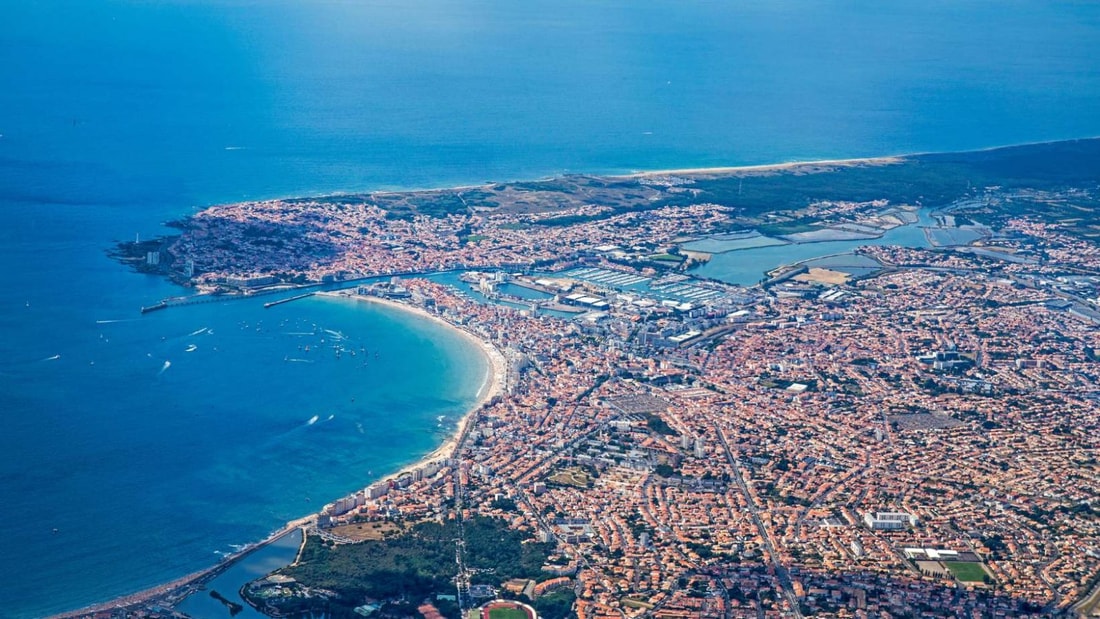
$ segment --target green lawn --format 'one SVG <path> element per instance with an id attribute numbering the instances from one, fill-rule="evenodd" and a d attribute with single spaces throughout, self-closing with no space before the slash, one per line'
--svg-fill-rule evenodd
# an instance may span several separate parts
<path id="1" fill-rule="evenodd" d="M 625 597 L 620 600 L 624 606 L 634 609 L 642 609 L 649 610 L 655 607 L 654 605 L 640 600 L 628 597 Z"/>
<path id="2" fill-rule="evenodd" d="M 512 608 L 497 608 L 489 611 L 489 619 L 526 619 L 527 615 L 523 610 Z"/>
<path id="3" fill-rule="evenodd" d="M 569 485 L 580 488 L 586 488 L 591 479 L 587 472 L 582 467 L 571 467 L 566 469 L 557 471 L 552 475 L 548 477 L 548 481 L 559 484 L 565 485 Z"/>
<path id="4" fill-rule="evenodd" d="M 657 261 L 670 262 L 682 262 L 685 257 L 664 253 L 662 254 L 656 254 L 649 256 L 649 259 Z"/>
<path id="5" fill-rule="evenodd" d="M 960 582 L 982 582 L 987 575 L 984 569 L 980 563 L 968 562 L 945 562 L 944 564 Z"/>

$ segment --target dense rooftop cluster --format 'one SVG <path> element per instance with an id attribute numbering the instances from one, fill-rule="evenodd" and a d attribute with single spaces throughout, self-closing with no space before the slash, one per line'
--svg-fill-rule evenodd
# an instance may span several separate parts
<path id="1" fill-rule="evenodd" d="M 555 261 L 572 252 L 584 252 L 600 246 L 621 244 L 668 248 L 674 238 L 693 233 L 705 233 L 727 219 L 727 209 L 705 205 L 673 206 L 647 211 L 598 216 L 607 209 L 582 207 L 552 213 L 490 214 L 474 212 L 435 217 L 418 215 L 410 219 L 393 219 L 379 206 L 325 201 L 294 201 L 251 202 L 215 207 L 202 211 L 184 223 L 185 234 L 168 249 L 177 264 L 193 263 L 196 275 L 193 281 L 201 287 L 217 286 L 231 280 L 274 276 L 285 281 L 344 279 L 396 273 L 426 272 L 461 268 L 520 267 Z M 546 224 L 550 218 L 574 218 L 578 221 L 568 225 Z"/>
<path id="2" fill-rule="evenodd" d="M 475 412 L 453 455 L 392 483 L 374 484 L 324 522 L 445 520 L 479 515 L 503 518 L 532 539 L 555 545 L 540 582 L 516 587 L 536 597 L 546 590 L 574 589 L 578 617 L 961 616 L 1040 616 L 1063 610 L 1087 596 L 1100 580 L 1100 328 L 1100 251 L 1082 222 L 1045 221 L 1032 207 L 1036 202 L 1068 209 L 1081 192 L 983 191 L 938 211 L 946 229 L 972 240 L 928 249 L 873 246 L 858 250 L 884 268 L 830 281 L 779 276 L 753 289 L 710 283 L 696 303 L 670 303 L 592 279 L 574 282 L 577 265 L 658 279 L 647 253 L 672 252 L 687 238 L 759 227 L 799 234 L 879 231 L 915 220 L 914 207 L 878 199 L 813 200 L 797 209 L 748 216 L 742 207 L 675 201 L 704 194 L 691 177 L 641 178 L 638 205 L 562 203 L 491 208 L 457 194 L 455 209 L 425 216 L 430 200 L 410 193 L 395 216 L 393 196 L 247 203 L 209 209 L 190 220 L 171 250 L 177 261 L 192 261 L 201 287 L 267 275 L 311 281 L 462 268 L 541 269 L 544 286 L 576 287 L 602 301 L 574 320 L 477 301 L 443 284 L 416 278 L 400 281 L 401 297 L 494 345 L 507 360 L 505 393 Z M 970 221 L 1010 207 L 1015 210 L 988 228 Z M 490 291 L 505 275 L 481 284 Z"/>
<path id="3" fill-rule="evenodd" d="M 633 614 L 651 607 L 700 616 L 802 610 L 858 615 L 900 608 L 972 608 L 981 614 L 1034 612 L 1076 600 L 1100 568 L 1097 382 L 1096 362 L 1086 353 L 1100 343 L 1094 324 L 1046 305 L 1049 296 L 996 277 L 908 268 L 853 284 L 847 304 L 826 307 L 817 299 L 762 297 L 751 302 L 751 318 L 708 345 L 658 351 L 610 333 L 616 317 L 642 325 L 655 318 L 623 304 L 601 323 L 582 324 L 476 303 L 432 282 L 409 280 L 415 299 L 505 349 L 523 374 L 508 396 L 480 411 L 454 468 L 466 497 L 470 512 L 505 517 L 535 538 L 553 539 L 574 568 L 582 616 Z M 455 491 L 431 492 L 448 471 L 367 505 L 364 517 L 444 517 Z M 932 548 L 967 553 L 985 566 L 988 580 L 957 589 L 949 572 L 925 573 L 903 552 L 908 548 Z M 868 530 L 863 514 L 885 511 L 911 514 L 918 525 L 895 531 Z M 951 351 L 966 363 L 937 369 L 929 360 L 936 351 Z M 506 508 L 492 507 L 501 496 L 510 499 Z"/>

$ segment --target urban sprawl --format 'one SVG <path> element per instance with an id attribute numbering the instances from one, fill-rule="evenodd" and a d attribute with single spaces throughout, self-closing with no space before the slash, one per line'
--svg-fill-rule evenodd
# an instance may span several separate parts
<path id="1" fill-rule="evenodd" d="M 386 297 L 425 310 L 491 344 L 505 359 L 502 391 L 471 414 L 454 451 L 327 506 L 311 530 L 338 543 L 355 543 L 351 531 L 367 522 L 447 521 L 480 515 L 501 518 L 531 540 L 554 544 L 542 578 L 470 589 L 460 573 L 453 594 L 471 608 L 480 596 L 537 597 L 566 589 L 576 594 L 572 613 L 579 617 L 1034 616 L 1091 611 L 1100 573 L 1100 314 L 1100 247 L 1062 222 L 1023 214 L 990 219 L 1012 204 L 1092 204 L 1095 187 L 1059 191 L 973 187 L 966 196 L 931 210 L 930 247 L 921 249 L 869 244 L 839 262 L 784 266 L 750 287 L 693 277 L 691 269 L 724 249 L 831 239 L 871 238 L 916 220 L 916 202 L 825 200 L 749 219 L 736 205 L 699 202 L 632 210 L 530 193 L 529 202 L 492 200 L 484 188 L 427 195 L 453 204 L 442 212 L 394 209 L 395 194 L 241 203 L 204 210 L 182 224 L 184 232 L 146 262 L 166 263 L 202 291 L 253 294 L 282 286 L 385 276 L 350 288 L 344 294 Z M 651 193 L 690 195 L 697 176 L 673 173 L 635 177 L 635 201 L 653 200 Z M 464 270 L 462 289 L 417 276 L 444 270 Z"/>

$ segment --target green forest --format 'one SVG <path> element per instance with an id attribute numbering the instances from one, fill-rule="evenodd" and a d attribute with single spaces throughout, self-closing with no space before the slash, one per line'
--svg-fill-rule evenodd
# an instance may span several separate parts
<path id="1" fill-rule="evenodd" d="M 293 577 L 305 587 L 330 590 L 339 594 L 341 605 L 354 606 L 363 603 L 366 599 L 389 600 L 400 598 L 416 601 L 438 594 L 455 594 L 456 544 L 461 534 L 465 541 L 465 560 L 473 584 L 483 583 L 495 586 L 512 578 L 543 580 L 550 577 L 540 569 L 551 551 L 551 545 L 526 541 L 523 533 L 511 530 L 503 520 L 476 516 L 460 525 L 456 522 L 439 523 L 427 522 L 416 524 L 397 536 L 354 544 L 335 545 L 316 536 L 309 536 L 298 565 L 285 568 L 278 573 Z"/>

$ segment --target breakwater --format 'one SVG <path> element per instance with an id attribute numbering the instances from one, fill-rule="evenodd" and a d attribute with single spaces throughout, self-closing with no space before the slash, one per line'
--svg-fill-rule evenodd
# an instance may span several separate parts
<path id="1" fill-rule="evenodd" d="M 286 298 L 266 303 L 264 303 L 264 309 L 268 308 L 313 296 L 316 292 L 309 292 L 307 293 L 301 294 Z"/>

